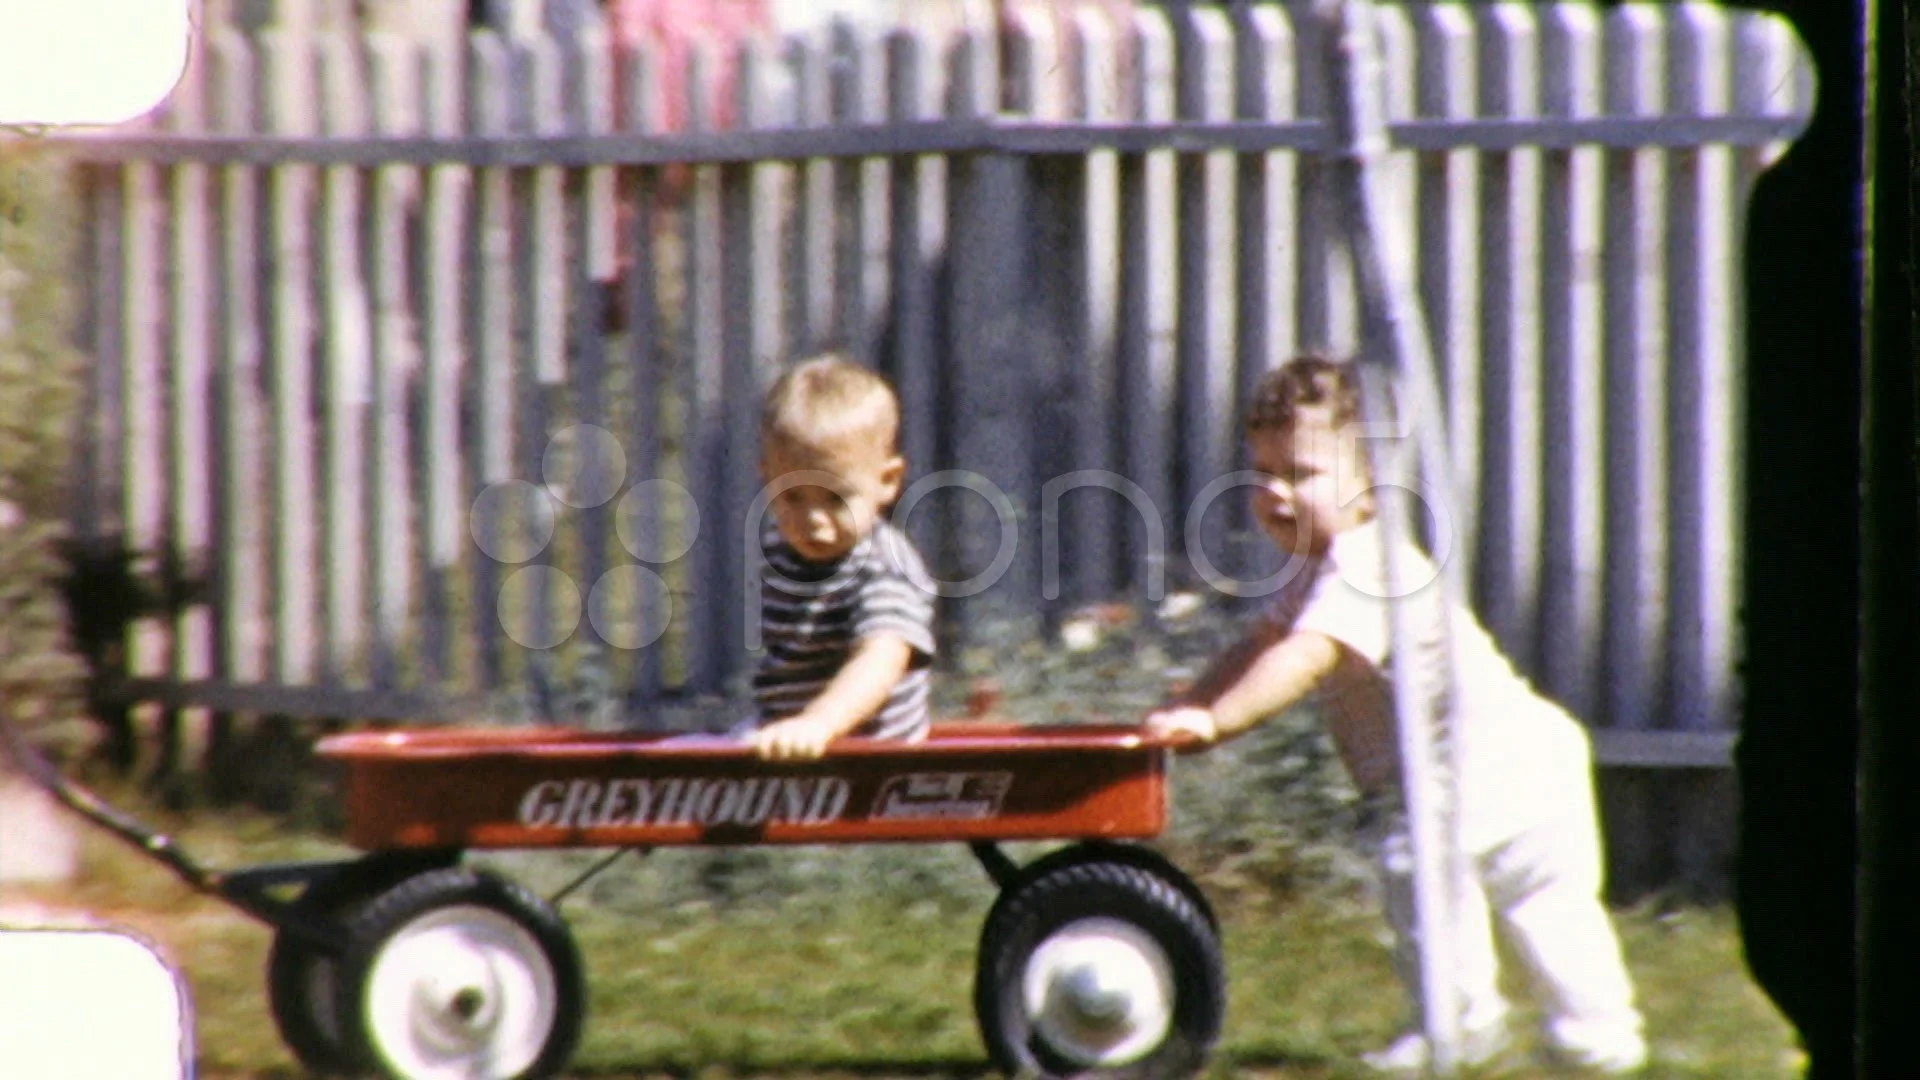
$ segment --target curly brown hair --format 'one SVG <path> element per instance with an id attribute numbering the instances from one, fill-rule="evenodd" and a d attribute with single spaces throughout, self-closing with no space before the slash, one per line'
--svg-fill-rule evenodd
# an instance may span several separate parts
<path id="1" fill-rule="evenodd" d="M 1291 425 L 1298 410 L 1305 408 L 1323 408 L 1331 410 L 1330 423 L 1336 428 L 1361 418 L 1361 389 L 1354 363 L 1319 353 L 1307 353 L 1295 357 L 1264 375 L 1255 386 L 1245 421 L 1249 433 L 1281 429 Z"/>

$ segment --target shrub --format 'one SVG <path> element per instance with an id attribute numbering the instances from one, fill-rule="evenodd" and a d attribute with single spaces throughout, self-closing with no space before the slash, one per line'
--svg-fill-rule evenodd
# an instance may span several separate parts
<path id="1" fill-rule="evenodd" d="M 85 671 L 71 648 L 62 587 L 67 568 L 61 554 L 75 411 L 83 361 L 69 341 L 71 322 L 69 265 L 73 208 L 64 165 L 28 141 L 0 137 L 0 694 L 33 741 L 63 756 L 75 752 L 90 730 L 76 718 Z"/>

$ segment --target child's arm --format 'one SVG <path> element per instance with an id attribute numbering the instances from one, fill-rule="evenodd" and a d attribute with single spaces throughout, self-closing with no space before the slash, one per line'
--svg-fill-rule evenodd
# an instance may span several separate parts
<path id="1" fill-rule="evenodd" d="M 1251 633 L 1212 665 L 1192 687 L 1168 707 L 1148 716 L 1147 725 L 1156 735 L 1186 734 L 1206 744 L 1237 736 L 1273 714 L 1301 700 L 1338 669 L 1341 657 L 1340 647 L 1333 639 L 1314 632 L 1283 633 L 1269 621 L 1261 620 Z"/>
<path id="2" fill-rule="evenodd" d="M 754 733 L 751 741 L 760 757 L 772 759 L 820 758 L 831 741 L 850 732 L 883 708 L 896 683 L 907 673 L 913 650 L 902 638 L 889 634 L 879 634 L 860 639 L 848 660 L 823 691 L 798 714 L 770 724 Z"/>

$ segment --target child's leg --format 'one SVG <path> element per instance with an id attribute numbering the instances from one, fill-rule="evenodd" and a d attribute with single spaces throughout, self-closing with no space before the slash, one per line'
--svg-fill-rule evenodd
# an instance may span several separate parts
<path id="1" fill-rule="evenodd" d="M 1470 874 L 1462 891 L 1453 940 L 1455 973 L 1463 1000 L 1463 1029 L 1470 1034 L 1503 1032 L 1511 1006 L 1498 987 L 1498 965 L 1488 899 Z M 1424 1010 L 1418 946 L 1419 940 L 1411 838 L 1402 817 L 1378 838 L 1378 852 L 1387 918 L 1394 932 L 1393 964 L 1414 1005 L 1416 1022 Z"/>
<path id="2" fill-rule="evenodd" d="M 1638 1068 L 1646 1054 L 1643 1025 L 1612 921 L 1601 899 L 1602 859 L 1592 799 L 1590 793 L 1559 820 L 1529 829 L 1480 860 L 1488 896 L 1504 936 L 1513 945 L 1546 1012 L 1546 1035 L 1556 1050 L 1582 1064 L 1617 1069 Z"/>

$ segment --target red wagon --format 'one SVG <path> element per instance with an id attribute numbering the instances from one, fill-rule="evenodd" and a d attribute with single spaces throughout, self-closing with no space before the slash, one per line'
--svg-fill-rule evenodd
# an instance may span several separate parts
<path id="1" fill-rule="evenodd" d="M 814 762 L 761 762 L 745 745 L 716 738 L 538 728 L 433 729 L 335 735 L 316 749 L 342 766 L 348 842 L 366 854 L 351 860 L 210 872 L 38 762 L 35 771 L 63 801 L 162 859 L 198 888 L 222 896 L 275 927 L 267 974 L 271 1011 L 289 1048 L 314 1071 L 404 1078 L 553 1076 L 575 1051 L 586 1013 L 583 962 L 556 905 L 574 886 L 544 899 L 498 873 L 462 864 L 468 850 L 610 848 L 620 852 L 684 845 L 966 843 L 999 888 L 980 938 L 973 1003 L 991 1061 L 1010 1076 L 1184 1076 L 1200 1070 L 1216 1043 L 1225 1006 L 1217 922 L 1204 896 L 1180 870 L 1137 842 L 1165 828 L 1168 747 L 1132 727 L 1018 725 L 969 722 L 940 724 L 918 745 L 845 738 Z M 1022 867 L 999 848 L 1004 841 L 1070 840 L 1070 844 Z M 270 892 L 299 885 L 291 900 Z"/>

